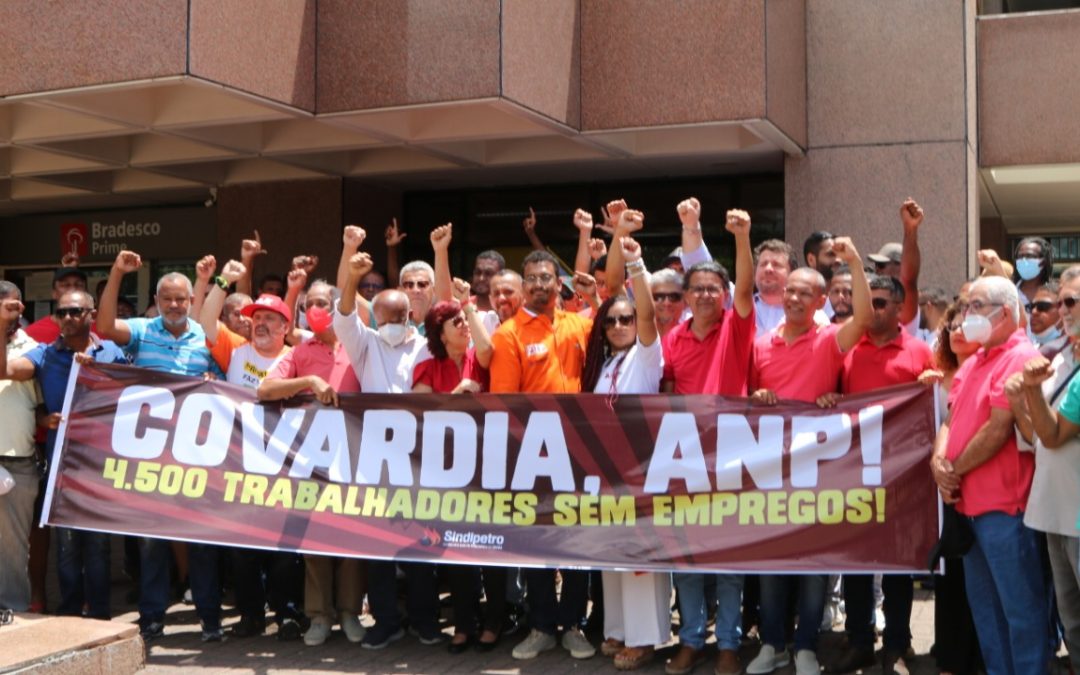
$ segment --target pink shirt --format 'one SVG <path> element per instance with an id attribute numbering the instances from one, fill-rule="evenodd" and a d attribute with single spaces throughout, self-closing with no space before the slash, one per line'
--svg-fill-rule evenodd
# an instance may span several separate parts
<path id="1" fill-rule="evenodd" d="M 838 391 L 840 375 L 844 357 L 836 337 L 841 326 L 833 324 L 824 326 L 816 324 L 788 345 L 778 329 L 756 340 L 753 346 L 753 361 L 750 371 L 750 390 L 765 389 L 773 391 L 778 398 L 812 402 L 825 393 Z"/>
<path id="2" fill-rule="evenodd" d="M 691 318 L 671 330 L 662 340 L 664 366 L 662 380 L 674 382 L 674 394 L 714 394 L 730 396 L 746 396 L 747 382 L 751 350 L 755 331 L 755 315 L 751 311 L 747 317 L 741 317 L 735 309 L 724 310 L 721 320 L 714 325 L 702 340 L 691 331 Z"/>
<path id="3" fill-rule="evenodd" d="M 360 386 L 342 342 L 337 342 L 333 350 L 314 336 L 300 343 L 280 359 L 266 379 L 290 379 L 310 375 L 317 375 L 325 381 L 338 393 L 359 393 Z"/>
<path id="4" fill-rule="evenodd" d="M 1040 355 L 1021 328 L 1005 342 L 990 349 L 982 349 L 967 359 L 955 375 L 949 396 L 951 412 L 946 458 L 954 463 L 979 429 L 989 420 L 992 408 L 1010 409 L 1004 390 L 1005 381 L 1011 374 L 1022 371 L 1025 362 Z M 956 506 L 958 511 L 970 517 L 993 511 L 999 511 L 1012 515 L 1024 512 L 1034 472 L 1034 453 L 1018 451 L 1015 434 L 1010 433 L 999 451 L 989 460 L 961 478 L 961 497 Z"/>

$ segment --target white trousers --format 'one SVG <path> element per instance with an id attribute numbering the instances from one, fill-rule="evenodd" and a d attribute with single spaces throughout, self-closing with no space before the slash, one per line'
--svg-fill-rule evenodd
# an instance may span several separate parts
<path id="1" fill-rule="evenodd" d="M 670 573 L 643 573 L 602 571 L 604 611 L 604 633 L 606 638 L 619 640 L 632 647 L 652 646 L 664 644 L 670 640 L 672 583 Z"/>

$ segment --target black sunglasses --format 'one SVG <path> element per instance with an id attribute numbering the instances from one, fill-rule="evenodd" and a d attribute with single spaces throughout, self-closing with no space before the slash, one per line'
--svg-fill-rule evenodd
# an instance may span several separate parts
<path id="1" fill-rule="evenodd" d="M 74 318 L 82 316 L 89 311 L 87 308 L 73 307 L 69 308 L 58 308 L 54 310 L 54 314 L 58 319 L 69 318 Z"/>
<path id="2" fill-rule="evenodd" d="M 617 323 L 622 326 L 630 326 L 635 320 L 635 314 L 627 314 L 617 316 L 611 315 L 605 316 L 602 323 L 605 328 L 611 328 Z"/>
<path id="3" fill-rule="evenodd" d="M 1037 301 L 1035 302 L 1027 303 L 1025 306 L 1026 312 L 1031 313 L 1037 311 L 1044 313 L 1051 311 L 1056 305 L 1056 303 L 1049 301 Z"/>
<path id="4" fill-rule="evenodd" d="M 1080 298 L 1073 296 L 1068 296 L 1061 299 L 1058 303 L 1059 307 L 1063 306 L 1067 309 L 1072 310 Z"/>
<path id="5" fill-rule="evenodd" d="M 673 303 L 680 301 L 682 298 L 682 293 L 670 292 L 667 293 L 660 292 L 656 293 L 653 293 L 654 302 L 660 303 L 666 300 Z"/>

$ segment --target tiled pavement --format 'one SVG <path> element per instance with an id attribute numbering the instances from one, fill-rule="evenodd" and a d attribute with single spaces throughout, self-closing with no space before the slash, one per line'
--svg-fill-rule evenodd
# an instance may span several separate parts
<path id="1" fill-rule="evenodd" d="M 383 650 L 377 651 L 364 650 L 348 642 L 338 630 L 321 647 L 305 647 L 302 642 L 279 642 L 270 634 L 259 638 L 227 639 L 224 643 L 204 645 L 200 641 L 200 632 L 192 608 L 178 603 L 170 609 L 165 637 L 153 642 L 148 649 L 147 672 L 165 674 L 190 673 L 485 673 L 496 675 L 550 675 L 600 673 L 617 673 L 609 659 L 599 656 L 583 661 L 574 661 L 561 649 L 552 650 L 531 661 L 515 661 L 510 654 L 512 645 L 521 638 L 521 634 L 505 639 L 493 653 L 483 654 L 472 651 L 459 655 L 450 655 L 443 646 L 423 646 L 409 636 Z M 933 641 L 933 601 L 931 591 L 917 590 L 912 619 L 913 646 L 918 655 L 912 665 L 912 675 L 928 675 L 938 672 L 927 653 Z M 653 674 L 662 674 L 664 661 L 672 648 L 659 651 L 653 662 L 638 672 Z M 823 634 L 822 649 L 826 653 L 839 642 L 841 633 Z M 744 665 L 756 654 L 757 646 L 748 644 L 741 654 Z M 711 673 L 711 662 L 705 662 L 694 673 L 705 675 Z M 116 617 L 117 621 L 135 621 L 136 613 L 129 612 Z M 791 667 L 776 671 L 780 675 L 794 673 Z M 237 620 L 234 614 L 226 619 L 226 628 Z M 863 672 L 879 674 L 878 667 Z"/>

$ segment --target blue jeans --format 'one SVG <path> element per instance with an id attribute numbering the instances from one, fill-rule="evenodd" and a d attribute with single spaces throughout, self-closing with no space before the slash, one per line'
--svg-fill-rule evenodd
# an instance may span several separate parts
<path id="1" fill-rule="evenodd" d="M 1049 659 L 1048 643 L 1047 590 L 1044 583 L 1041 559 L 1035 532 L 1023 525 L 1023 514 L 1010 515 L 1000 512 L 990 512 L 969 519 L 974 533 L 974 544 L 964 558 L 965 581 L 967 594 L 988 675 L 1017 675 L 1046 672 Z"/>
<path id="2" fill-rule="evenodd" d="M 57 565 L 61 597 L 58 613 L 62 615 L 82 616 L 84 603 L 88 606 L 87 617 L 107 620 L 111 617 L 110 606 L 110 588 L 111 584 L 110 563 L 110 535 L 105 533 L 77 530 L 69 528 L 56 528 L 58 546 Z"/>
<path id="3" fill-rule="evenodd" d="M 168 604 L 170 588 L 170 542 L 166 540 L 141 537 L 138 539 L 140 558 L 140 572 L 139 625 L 145 627 L 151 623 L 163 623 Z M 205 629 L 211 630 L 221 628 L 221 590 L 218 571 L 218 548 L 212 545 L 188 543 L 189 569 L 189 581 L 197 615 Z"/>
<path id="4" fill-rule="evenodd" d="M 788 614 L 788 600 L 790 588 L 797 583 L 798 622 L 794 638 L 794 651 L 806 650 L 817 651 L 818 634 L 823 616 L 828 575 L 762 575 L 760 608 L 762 640 L 779 652 L 785 648 L 785 625 Z"/>
<path id="5" fill-rule="evenodd" d="M 674 584 L 678 591 L 679 609 L 681 625 L 679 633 L 680 644 L 699 650 L 704 648 L 706 637 L 706 626 L 708 610 L 705 588 L 707 575 L 699 573 L 674 573 Z M 715 574 L 717 607 L 715 629 L 718 650 L 739 650 L 741 634 L 741 606 L 744 575 Z"/>

